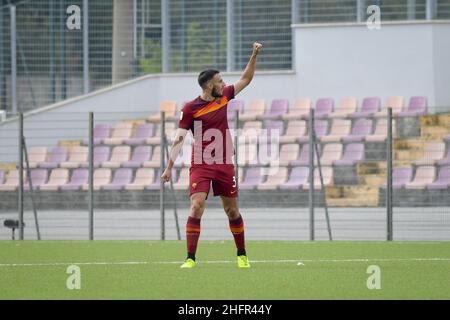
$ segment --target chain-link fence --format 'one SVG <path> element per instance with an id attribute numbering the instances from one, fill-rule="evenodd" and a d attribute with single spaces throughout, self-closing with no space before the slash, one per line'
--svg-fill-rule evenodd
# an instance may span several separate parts
<path id="1" fill-rule="evenodd" d="M 310 99 L 299 99 L 292 104 L 282 99 L 272 101 L 269 107 L 263 100 L 248 101 L 231 100 L 228 117 L 235 148 L 236 180 L 239 191 L 239 204 L 248 226 L 249 239 L 277 239 L 392 240 L 448 240 L 450 228 L 450 114 L 445 112 L 429 115 L 425 97 L 411 97 L 407 104 L 402 97 L 390 97 L 383 105 L 378 97 L 365 98 L 359 107 L 356 99 L 348 96 L 335 104 L 332 99 L 321 99 L 316 102 L 312 119 Z M 22 154 L 24 177 L 20 182 L 20 166 L 15 163 L 3 163 L 0 172 L 0 207 L 2 219 L 20 220 L 23 211 L 26 240 L 38 237 L 35 221 L 39 222 L 41 239 L 177 239 L 183 232 L 190 205 L 188 194 L 192 139 L 190 133 L 175 164 L 171 182 L 162 189 L 160 176 L 168 157 L 168 148 L 177 127 L 176 105 L 165 106 L 167 121 L 161 122 L 159 115 L 143 114 L 136 119 L 115 123 L 111 114 L 93 114 L 93 121 L 86 112 L 47 118 L 53 129 L 47 129 L 44 122 L 25 118 L 23 124 Z M 207 204 L 203 237 L 207 239 L 222 239 L 226 237 L 226 218 L 219 199 L 210 195 Z M 19 137 L 21 125 L 9 129 L 8 137 Z M 7 239 L 11 236 L 9 228 L 0 228 L 0 238 Z M 389 105 L 392 109 L 391 117 L 386 111 Z M 162 139 L 161 132 L 165 132 L 168 141 Z M 233 110 L 241 110 L 237 116 Z"/>
<path id="2" fill-rule="evenodd" d="M 48 0 L 42 1 L 20 0 L 16 1 L 4 0 L 0 3 L 0 110 L 6 110 L 9 115 L 28 111 L 131 79 L 145 74 L 179 72 L 197 72 L 206 67 L 212 67 L 226 71 L 242 70 L 247 62 L 252 41 L 265 43 L 259 59 L 258 70 L 291 70 L 293 64 L 291 23 L 364 22 L 371 13 L 367 13 L 367 7 L 374 4 L 379 6 L 382 21 L 450 19 L 450 0 L 426 0 L 358 1 L 324 0 L 319 1 L 291 0 L 274 1 L 264 0 L 129 0 L 125 1 L 85 0 Z"/>

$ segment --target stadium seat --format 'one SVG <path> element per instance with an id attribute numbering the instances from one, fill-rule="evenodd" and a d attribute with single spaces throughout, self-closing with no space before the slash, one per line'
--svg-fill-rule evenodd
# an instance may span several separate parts
<path id="1" fill-rule="evenodd" d="M 279 156 L 278 160 L 274 161 L 271 162 L 271 166 L 277 165 L 277 161 L 279 166 L 288 166 L 291 162 L 296 160 L 297 159 L 298 159 L 300 149 L 300 145 L 298 144 L 284 144 L 283 146 L 282 144 L 279 152 Z"/>
<path id="2" fill-rule="evenodd" d="M 293 108 L 289 110 L 288 114 L 284 114 L 280 117 L 284 120 L 295 120 L 306 119 L 309 115 L 312 104 L 310 99 L 297 99 L 294 104 Z"/>
<path id="3" fill-rule="evenodd" d="M 2 185 L 4 183 L 5 179 L 5 171 L 1 169 L 0 170 L 0 185 Z"/>
<path id="4" fill-rule="evenodd" d="M 94 170 L 93 181 L 93 189 L 95 190 L 99 190 L 104 186 L 110 183 L 111 179 L 111 169 L 107 168 L 98 168 Z M 84 184 L 83 183 L 82 188 L 84 190 L 88 190 L 89 188 L 88 182 Z"/>
<path id="5" fill-rule="evenodd" d="M 334 104 L 334 100 L 331 98 L 320 98 L 316 103 L 315 111 L 314 115 L 316 119 L 325 118 L 330 114 L 333 112 Z"/>
<path id="6" fill-rule="evenodd" d="M 318 137 L 318 140 L 322 142 L 337 142 L 341 141 L 342 138 L 347 136 L 350 134 L 351 128 L 351 120 L 339 119 L 334 119 L 332 122 L 331 128 L 329 134 Z"/>
<path id="7" fill-rule="evenodd" d="M 112 132 L 111 137 L 103 139 L 103 144 L 108 145 L 120 145 L 127 139 L 131 138 L 133 127 L 134 126 L 130 123 L 126 122 L 122 122 L 118 124 L 113 128 Z"/>
<path id="8" fill-rule="evenodd" d="M 393 189 L 399 189 L 405 187 L 406 184 L 411 182 L 413 172 L 412 167 L 408 166 L 404 167 L 397 167 L 393 168 L 392 173 L 392 185 Z M 387 183 L 386 182 L 381 185 L 381 188 L 385 189 L 387 185 Z"/>
<path id="9" fill-rule="evenodd" d="M 427 185 L 427 189 L 433 190 L 437 190 L 448 189 L 450 186 L 450 166 L 443 166 L 439 168 L 438 176 L 436 180 L 432 183 Z"/>
<path id="10" fill-rule="evenodd" d="M 79 190 L 83 185 L 88 184 L 89 173 L 88 169 L 80 168 L 72 171 L 72 175 L 70 181 L 66 184 L 61 186 L 60 189 L 63 190 Z"/>
<path id="11" fill-rule="evenodd" d="M 189 168 L 183 168 L 181 170 L 177 181 L 173 183 L 173 186 L 174 190 L 185 190 L 189 189 Z"/>
<path id="12" fill-rule="evenodd" d="M 88 162 L 88 156 L 89 148 L 86 146 L 75 146 L 71 148 L 68 161 L 65 161 L 60 164 L 61 169 L 62 168 L 77 168 L 81 166 L 83 164 Z"/>
<path id="13" fill-rule="evenodd" d="M 357 142 L 364 141 L 366 136 L 370 135 L 372 132 L 373 123 L 372 119 L 366 119 L 362 118 L 356 120 L 353 127 L 351 132 L 350 135 L 346 136 L 342 138 L 342 141 L 346 143 L 351 142 Z"/>
<path id="14" fill-rule="evenodd" d="M 309 168 L 307 167 L 294 167 L 291 171 L 288 181 L 280 185 L 280 190 L 296 190 L 303 186 L 304 184 L 308 182 L 309 174 Z"/>
<path id="15" fill-rule="evenodd" d="M 109 160 L 110 154 L 110 147 L 108 146 L 95 146 L 93 152 L 93 165 L 94 167 L 98 167 L 104 162 Z M 84 163 L 80 163 L 80 167 L 83 168 L 88 168 L 90 163 L 86 162 Z"/>
<path id="16" fill-rule="evenodd" d="M 328 121 L 326 120 L 316 120 L 315 119 L 314 124 L 316 139 L 318 139 L 327 134 L 328 132 Z M 308 143 L 309 141 L 309 131 L 308 134 L 304 136 L 299 137 L 298 140 L 299 143 Z"/>
<path id="17" fill-rule="evenodd" d="M 42 162 L 39 163 L 38 167 L 41 168 L 51 169 L 56 168 L 63 162 L 67 161 L 68 152 L 66 147 L 53 147 L 46 161 Z"/>
<path id="18" fill-rule="evenodd" d="M 50 177 L 47 183 L 41 185 L 39 188 L 42 191 L 55 191 L 59 190 L 60 187 L 66 184 L 67 184 L 69 177 L 69 169 L 65 168 L 59 168 L 51 171 L 50 176 Z"/>
<path id="19" fill-rule="evenodd" d="M 165 125 L 165 132 L 168 143 L 170 143 L 174 137 L 176 132 L 176 124 L 173 122 L 166 122 Z M 159 145 L 161 140 L 161 124 L 158 124 L 155 136 L 148 138 L 145 140 L 147 144 L 154 145 Z"/>
<path id="20" fill-rule="evenodd" d="M 131 157 L 131 160 L 123 162 L 121 167 L 130 168 L 138 168 L 142 166 L 145 161 L 149 161 L 151 156 L 152 147 L 151 146 L 147 146 L 141 145 L 142 146 L 137 146 L 134 150 Z"/>
<path id="21" fill-rule="evenodd" d="M 244 109 L 244 111 L 240 116 L 240 120 L 243 121 L 254 121 L 258 118 L 256 117 L 263 115 L 265 111 L 266 107 L 265 100 L 261 99 L 256 99 L 258 100 L 253 100 L 249 102 L 248 106 Z"/>
<path id="22" fill-rule="evenodd" d="M 151 168 L 141 168 L 136 171 L 136 174 L 133 182 L 129 183 L 124 186 L 125 190 L 144 190 L 146 186 L 150 185 L 154 182 L 155 178 L 155 170 Z"/>
<path id="23" fill-rule="evenodd" d="M 382 142 L 386 141 L 387 137 L 387 119 L 383 118 L 378 118 L 377 123 L 373 134 L 365 136 L 365 141 L 370 142 Z M 396 138 L 396 124 L 395 120 L 392 120 L 392 132 L 393 138 Z"/>
<path id="24" fill-rule="evenodd" d="M 34 146 L 36 147 L 31 147 L 28 153 L 28 156 L 29 168 L 37 168 L 40 162 L 45 162 L 47 158 L 47 148 L 45 147 L 40 147 Z M 26 164 L 24 159 L 24 161 L 24 167 Z"/>
<path id="25" fill-rule="evenodd" d="M 158 168 L 160 167 L 161 159 L 161 150 L 160 146 L 157 146 L 153 148 L 153 150 L 151 158 L 149 161 L 144 161 L 143 166 L 147 168 Z"/>
<path id="26" fill-rule="evenodd" d="M 32 169 L 30 174 L 31 178 L 32 186 L 33 190 L 37 190 L 41 187 L 40 186 L 46 183 L 47 183 L 48 177 L 48 173 L 47 169 Z M 30 189 L 29 183 L 27 178 L 27 181 L 24 181 L 24 190 L 29 191 Z"/>
<path id="27" fill-rule="evenodd" d="M 235 113 L 238 109 L 239 112 L 239 115 L 241 115 L 244 109 L 244 105 L 245 105 L 243 100 L 235 99 L 234 99 L 230 101 L 229 102 L 227 106 L 227 117 L 229 121 L 235 119 Z"/>
<path id="28" fill-rule="evenodd" d="M 438 161 L 443 159 L 445 154 L 445 149 L 446 147 L 444 142 L 428 142 L 424 147 L 424 154 L 420 159 L 413 161 L 413 165 L 414 164 L 418 166 L 423 165 L 435 165 Z"/>
<path id="29" fill-rule="evenodd" d="M 305 136 L 307 131 L 306 124 L 307 123 L 303 120 L 290 120 L 292 121 L 288 121 L 286 131 L 284 135 L 280 136 L 279 141 L 281 144 L 286 143 L 292 143 L 297 142 L 297 140 L 301 137 Z"/>
<path id="30" fill-rule="evenodd" d="M 108 184 L 101 186 L 101 190 L 120 190 L 124 188 L 127 184 L 131 183 L 133 176 L 133 172 L 131 168 L 121 168 L 117 170 L 116 170 L 114 174 L 113 180 Z"/>
<path id="31" fill-rule="evenodd" d="M 329 143 L 331 144 L 326 144 L 323 148 L 322 155 L 321 153 L 320 160 L 320 165 L 323 166 L 330 166 L 332 165 L 334 161 L 339 160 L 341 159 L 343 150 L 343 145 L 340 143 Z"/>
<path id="32" fill-rule="evenodd" d="M 428 113 L 428 109 L 427 98 L 422 96 L 416 96 L 410 98 L 408 106 L 406 110 L 398 114 L 399 117 L 412 117 L 420 115 L 425 115 Z"/>
<path id="33" fill-rule="evenodd" d="M 180 153 L 176 159 L 174 165 L 174 167 L 178 168 L 185 167 L 189 167 L 191 162 L 192 156 L 192 148 L 191 144 L 187 143 L 185 143 L 182 148 L 181 147 Z"/>
<path id="34" fill-rule="evenodd" d="M 283 114 L 287 114 L 289 109 L 289 100 L 285 99 L 277 99 L 273 100 L 270 107 L 266 112 L 265 114 L 257 117 L 257 119 L 262 120 L 276 120 L 281 119 L 281 118 Z"/>
<path id="35" fill-rule="evenodd" d="M 145 143 L 147 138 L 149 138 L 153 137 L 155 124 L 151 123 L 144 123 L 137 126 L 136 131 L 134 136 L 128 139 L 125 139 L 124 144 L 131 145 L 141 145 Z"/>
<path id="36" fill-rule="evenodd" d="M 175 101 L 161 101 L 160 104 L 159 108 L 159 112 L 152 114 L 146 119 L 150 122 L 160 122 L 161 114 L 161 112 L 165 112 L 165 120 L 168 121 L 173 121 L 177 119 L 178 118 L 176 114 L 177 110 L 177 102 Z"/>
<path id="37" fill-rule="evenodd" d="M 6 177 L 6 181 L 2 184 L 0 186 L 0 191 L 14 191 L 18 188 L 19 184 L 19 175 L 18 170 L 14 169 L 16 170 L 10 170 L 8 173 Z M 24 182 L 25 180 L 25 170 L 24 172 Z"/>
<path id="38" fill-rule="evenodd" d="M 264 141 L 264 137 L 266 137 L 268 142 L 269 141 L 278 141 L 279 137 L 284 134 L 284 121 L 278 120 L 267 120 L 265 124 L 264 129 L 266 130 L 266 134 L 260 137 L 260 141 Z"/>
<path id="39" fill-rule="evenodd" d="M 323 181 L 324 187 L 331 186 L 333 185 L 333 171 L 332 167 L 321 167 L 322 171 Z M 314 189 L 321 189 L 322 187 L 320 177 L 319 167 L 314 170 Z M 303 189 L 309 190 L 310 185 L 308 181 L 303 185 Z"/>
<path id="40" fill-rule="evenodd" d="M 362 143 L 350 143 L 345 146 L 345 150 L 342 159 L 333 161 L 333 165 L 338 166 L 352 166 L 363 160 L 364 160 L 364 144 Z"/>
<path id="41" fill-rule="evenodd" d="M 258 185 L 262 183 L 263 177 L 261 173 L 261 168 L 259 167 L 251 167 L 246 170 L 245 176 L 239 187 L 240 190 L 250 190 L 255 189 Z"/>
<path id="42" fill-rule="evenodd" d="M 266 181 L 257 185 L 257 189 L 260 190 L 276 190 L 279 186 L 287 181 L 288 175 L 288 169 L 285 167 L 278 167 L 276 173 L 277 174 L 269 175 Z"/>
<path id="43" fill-rule="evenodd" d="M 445 136 L 444 139 L 445 142 L 450 142 L 450 134 L 449 134 Z"/>
<path id="44" fill-rule="evenodd" d="M 376 118 L 386 118 L 387 116 L 387 108 L 390 107 L 392 108 L 392 115 L 396 117 L 399 113 L 403 111 L 404 100 L 404 96 L 391 96 L 393 97 L 388 97 L 382 110 L 377 112 L 372 115 Z"/>
<path id="45" fill-rule="evenodd" d="M 238 138 L 239 143 L 242 143 L 252 141 L 257 141 L 258 137 L 261 135 L 263 123 L 260 121 L 246 121 L 241 129 L 241 133 Z"/>
<path id="46" fill-rule="evenodd" d="M 112 150 L 111 158 L 107 161 L 105 161 L 101 163 L 101 167 L 108 168 L 119 168 L 123 165 L 122 164 L 130 160 L 131 151 L 131 147 L 129 146 L 114 146 Z"/>
<path id="47" fill-rule="evenodd" d="M 356 98 L 352 97 L 345 97 L 341 99 L 339 104 L 335 111 L 329 114 L 328 117 L 333 119 L 338 118 L 342 118 L 342 119 L 346 118 L 351 114 L 355 113 L 357 110 L 357 102 Z"/>
<path id="48" fill-rule="evenodd" d="M 362 103 L 361 110 L 349 115 L 350 118 L 369 118 L 373 116 L 376 112 L 380 111 L 380 104 L 381 106 L 380 98 L 376 97 L 368 97 L 364 98 Z"/>
<path id="49" fill-rule="evenodd" d="M 104 139 L 109 137 L 110 135 L 111 128 L 109 124 L 98 124 L 94 127 L 93 132 L 93 141 L 94 145 L 97 145 L 102 144 Z M 83 139 L 83 145 L 87 145 L 90 143 L 89 142 L 88 138 Z"/>
<path id="50" fill-rule="evenodd" d="M 308 166 L 309 162 L 309 144 L 304 144 L 302 145 L 301 146 L 302 149 L 301 149 L 299 157 L 295 160 L 291 161 L 290 165 L 293 166 Z M 315 154 L 314 157 L 314 163 L 317 164 L 317 158 Z M 321 152 L 321 148 L 319 144 L 318 146 L 319 152 Z"/>
<path id="51" fill-rule="evenodd" d="M 257 143 L 240 143 L 238 147 L 238 162 L 239 166 L 243 166 L 259 164 L 258 163 Z"/>
<path id="52" fill-rule="evenodd" d="M 435 179 L 436 172 L 436 168 L 433 166 L 419 166 L 421 167 L 417 167 L 414 179 L 410 182 L 405 184 L 405 188 L 408 189 L 425 189 L 426 186 L 432 183 Z"/>
<path id="53" fill-rule="evenodd" d="M 447 153 L 445 157 L 444 158 L 437 161 L 437 164 L 441 166 L 446 165 L 450 165 L 450 145 L 447 149 Z"/>

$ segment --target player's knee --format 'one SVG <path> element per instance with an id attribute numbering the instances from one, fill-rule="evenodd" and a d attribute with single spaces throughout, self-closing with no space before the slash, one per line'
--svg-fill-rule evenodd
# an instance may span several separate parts
<path id="1" fill-rule="evenodd" d="M 191 215 L 193 215 L 198 218 L 200 218 L 203 213 L 204 209 L 204 201 L 192 201 L 191 206 Z"/>
<path id="2" fill-rule="evenodd" d="M 226 213 L 229 218 L 229 219 L 233 220 L 238 218 L 240 214 L 238 208 L 236 207 L 225 207 L 224 209 Z"/>

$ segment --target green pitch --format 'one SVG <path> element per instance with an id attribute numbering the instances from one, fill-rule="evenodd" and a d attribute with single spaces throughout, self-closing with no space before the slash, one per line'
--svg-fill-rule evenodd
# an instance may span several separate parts
<path id="1" fill-rule="evenodd" d="M 0 299 L 237 299 L 446 299 L 450 299 L 450 242 L 297 242 L 275 241 L 247 241 L 247 248 L 252 265 L 252 269 L 237 269 L 234 244 L 230 241 L 200 241 L 197 256 L 197 268 L 189 270 L 179 268 L 185 254 L 185 241 L 50 241 L 0 242 Z M 73 283 L 75 273 L 67 273 L 69 265 L 77 265 L 80 271 L 79 278 L 80 289 L 68 289 L 67 283 Z M 379 289 L 368 289 L 368 282 L 371 287 L 382 287 Z"/>

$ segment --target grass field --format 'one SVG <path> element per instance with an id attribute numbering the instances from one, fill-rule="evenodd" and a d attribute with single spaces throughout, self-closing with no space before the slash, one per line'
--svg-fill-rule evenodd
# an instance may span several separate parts
<path id="1" fill-rule="evenodd" d="M 231 299 L 235 300 L 252 299 L 450 299 L 450 242 L 297 242 L 275 241 L 248 241 L 247 248 L 252 265 L 252 269 L 238 269 L 236 265 L 234 243 L 230 241 L 200 241 L 197 257 L 198 267 L 190 270 L 178 268 L 185 255 L 185 241 L 40 241 L 27 241 L 23 242 L 1 241 L 0 246 L 0 299 Z M 69 290 L 65 284 L 70 275 L 66 272 L 69 265 L 77 265 L 80 269 L 81 289 Z M 381 289 L 368 289 L 367 280 L 371 275 L 366 270 L 372 265 L 379 266 Z"/>

